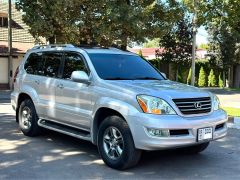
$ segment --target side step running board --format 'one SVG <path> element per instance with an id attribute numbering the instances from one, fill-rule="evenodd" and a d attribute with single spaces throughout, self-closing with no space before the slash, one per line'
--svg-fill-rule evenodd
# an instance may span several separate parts
<path id="1" fill-rule="evenodd" d="M 38 121 L 38 125 L 44 128 L 59 132 L 67 135 L 75 137 L 81 139 L 89 141 L 91 141 L 91 137 L 89 132 L 87 131 L 82 130 L 77 128 L 65 125 L 55 122 L 48 120 L 43 119 L 39 119 Z"/>

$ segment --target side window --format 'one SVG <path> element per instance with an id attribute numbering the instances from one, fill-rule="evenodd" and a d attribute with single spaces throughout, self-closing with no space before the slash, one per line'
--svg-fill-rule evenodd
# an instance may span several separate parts
<path id="1" fill-rule="evenodd" d="M 75 71 L 85 71 L 88 75 L 88 70 L 84 62 L 84 61 L 80 55 L 76 53 L 66 52 L 65 55 L 65 62 L 64 66 L 63 79 L 70 79 L 71 77 L 72 72 Z"/>
<path id="2" fill-rule="evenodd" d="M 61 62 L 62 54 L 57 52 L 45 52 L 43 56 L 45 61 L 44 68 L 44 75 L 48 77 L 57 77 L 58 75 L 59 70 Z"/>
<path id="3" fill-rule="evenodd" d="M 24 66 L 25 69 L 28 74 L 42 75 L 43 71 L 43 66 L 44 62 L 43 64 L 42 54 L 40 53 L 31 53 L 26 61 L 25 65 Z"/>

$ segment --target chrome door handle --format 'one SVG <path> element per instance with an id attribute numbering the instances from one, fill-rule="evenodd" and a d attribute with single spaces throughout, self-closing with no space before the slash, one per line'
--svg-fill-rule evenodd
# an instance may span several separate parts
<path id="1" fill-rule="evenodd" d="M 35 80 L 35 83 L 39 85 L 40 83 L 40 81 L 39 80 Z"/>
<path id="2" fill-rule="evenodd" d="M 57 88 L 58 86 L 58 88 L 63 89 L 64 88 L 63 84 L 58 84 Z"/>

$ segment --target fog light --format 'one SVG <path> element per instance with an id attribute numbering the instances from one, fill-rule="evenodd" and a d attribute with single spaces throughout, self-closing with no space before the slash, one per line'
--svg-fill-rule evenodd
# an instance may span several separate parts
<path id="1" fill-rule="evenodd" d="M 170 137 L 170 134 L 169 130 L 160 129 L 156 129 L 148 128 L 147 129 L 148 134 L 152 136 L 163 137 Z"/>

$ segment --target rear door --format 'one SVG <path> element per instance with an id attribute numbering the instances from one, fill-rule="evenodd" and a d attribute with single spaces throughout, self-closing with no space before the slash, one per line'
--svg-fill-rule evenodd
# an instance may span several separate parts
<path id="1" fill-rule="evenodd" d="M 72 125 L 76 125 L 88 130 L 90 129 L 90 123 L 92 110 L 91 95 L 90 93 L 91 85 L 89 85 L 82 83 L 73 82 L 71 79 L 71 75 L 73 71 L 85 71 L 89 76 L 90 72 L 84 59 L 83 56 L 78 53 L 74 52 L 64 52 L 64 62 L 62 75 L 62 79 L 57 79 L 56 96 L 56 111 L 57 119 L 65 123 Z"/>
<path id="2" fill-rule="evenodd" d="M 43 52 L 43 60 L 44 64 L 42 70 L 42 75 L 40 80 L 39 78 L 39 86 L 38 93 L 40 100 L 39 104 L 40 110 L 41 113 L 43 118 L 50 119 L 55 119 L 56 117 L 55 104 L 55 96 L 56 82 L 60 75 L 60 68 L 62 61 L 62 52 L 57 52 L 52 51 L 48 52 Z"/>

